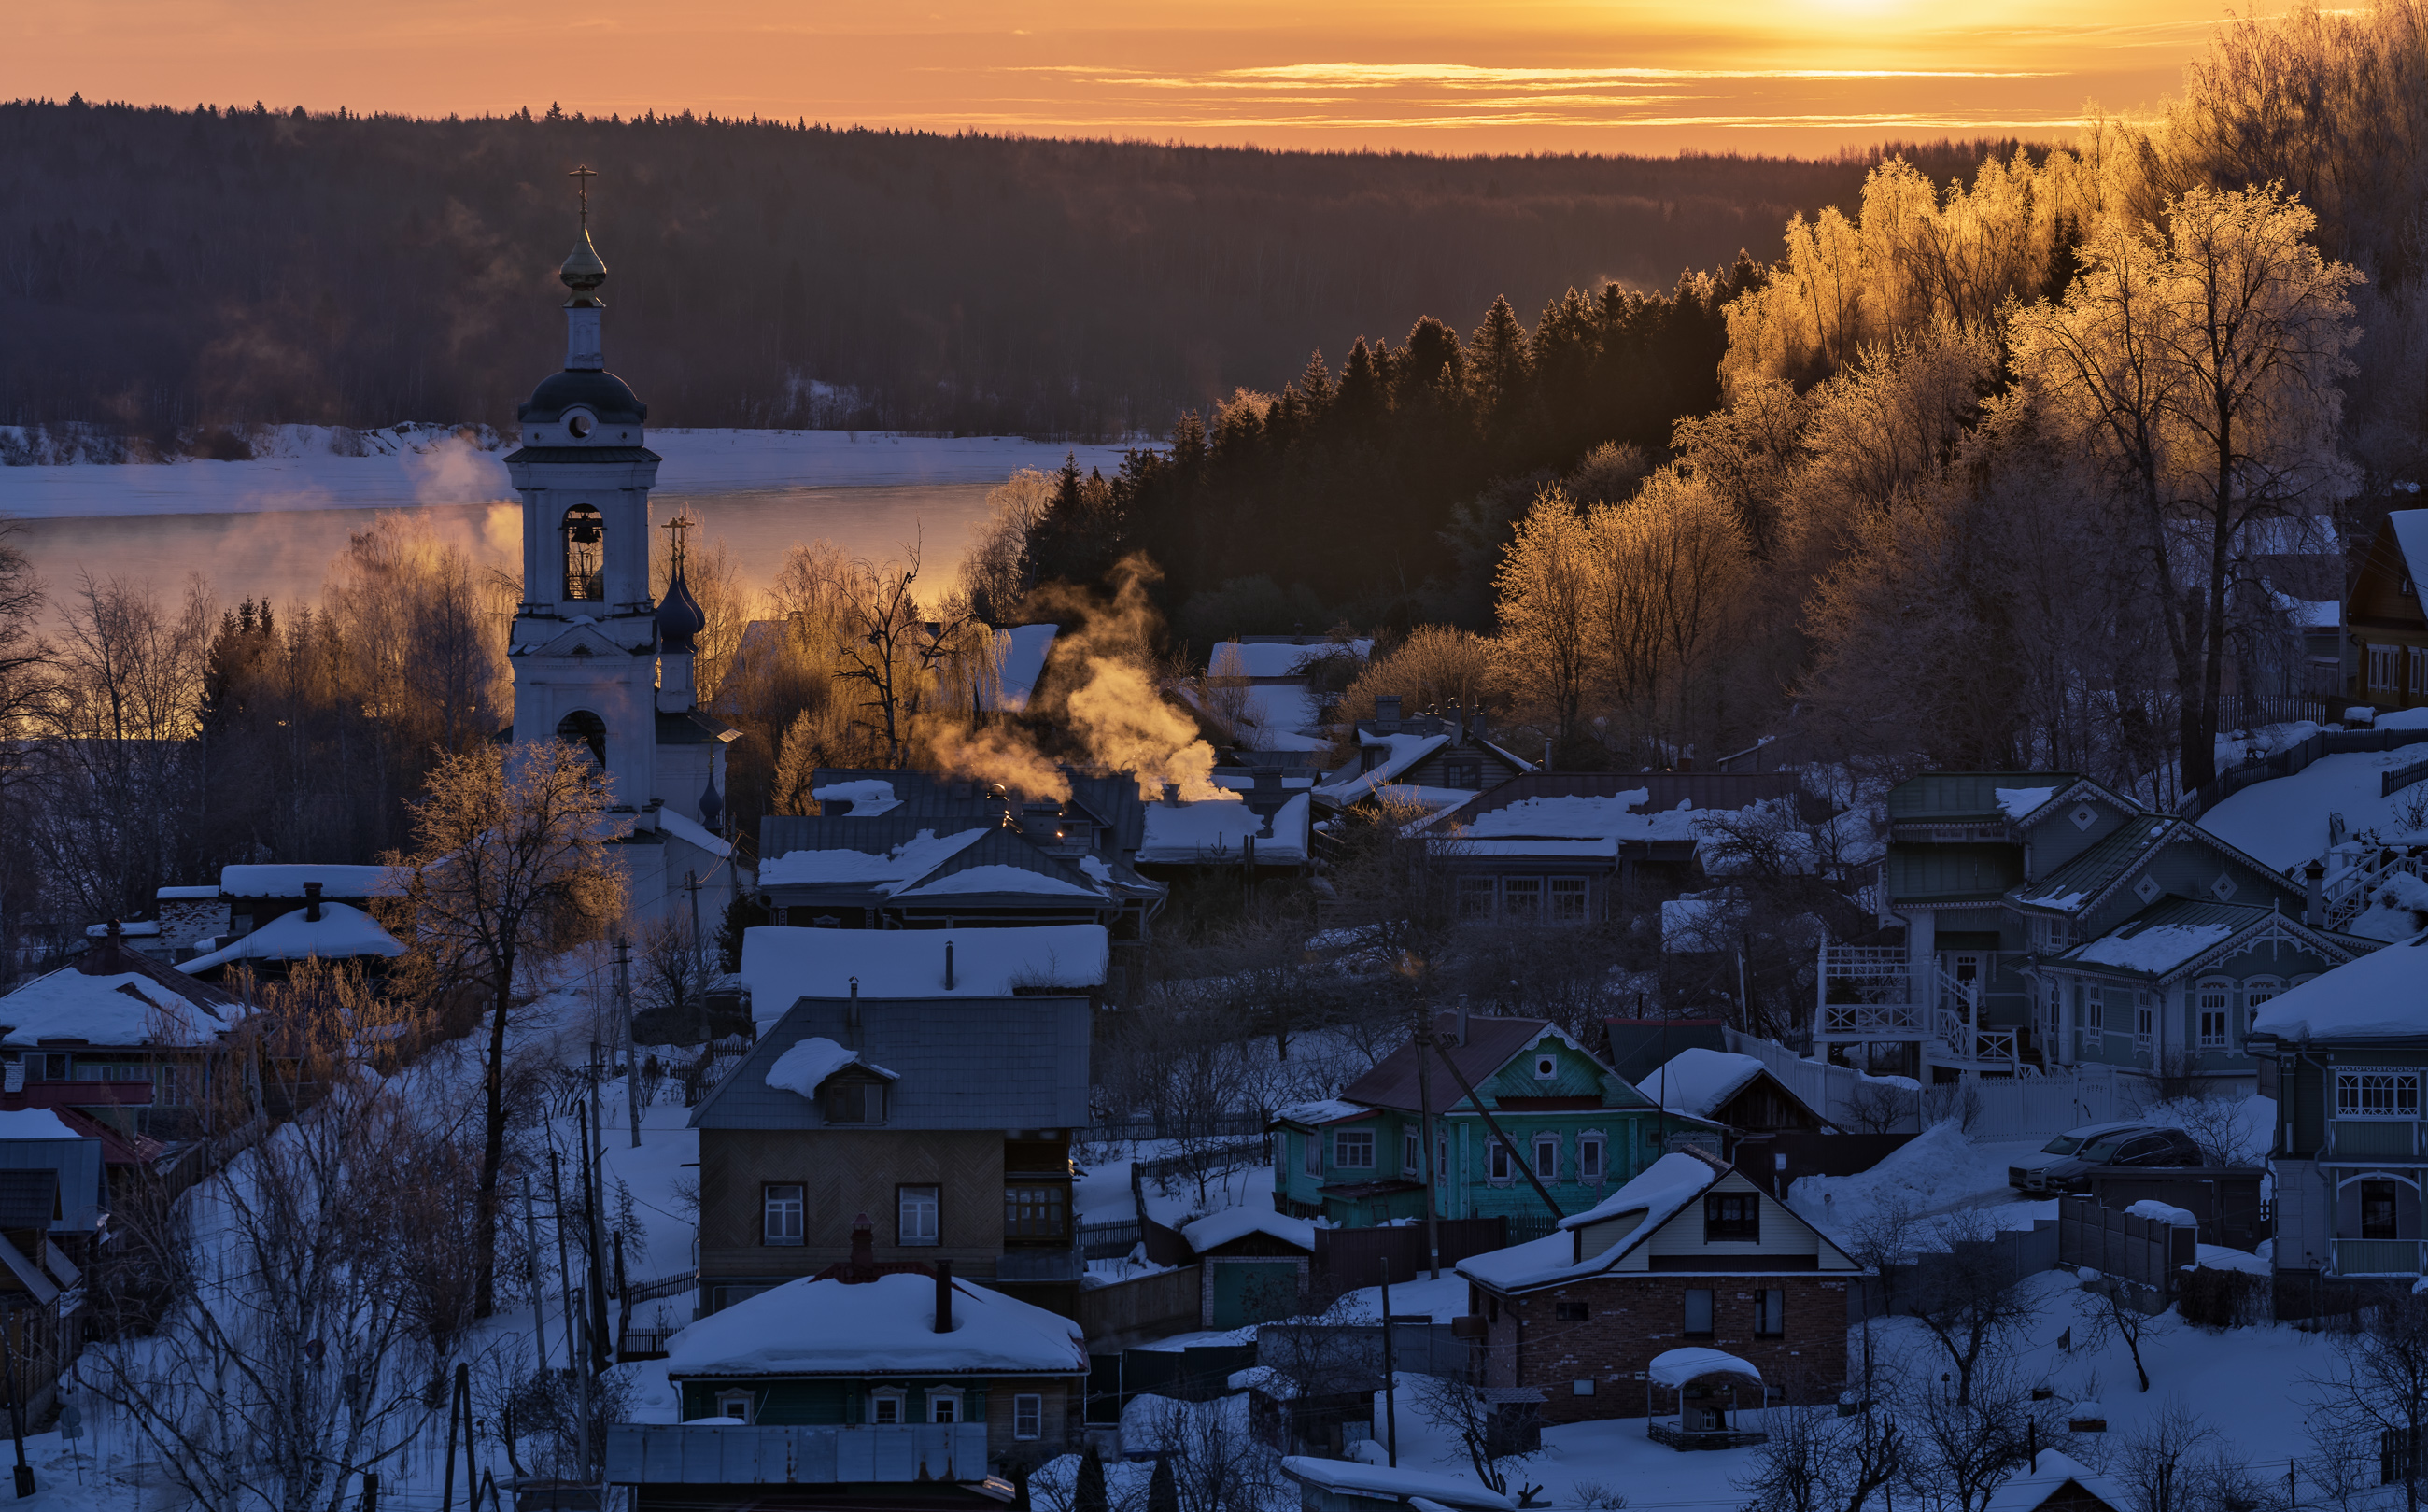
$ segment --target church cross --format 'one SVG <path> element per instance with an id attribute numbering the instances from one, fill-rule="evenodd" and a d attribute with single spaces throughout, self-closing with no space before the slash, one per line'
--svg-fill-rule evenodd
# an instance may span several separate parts
<path id="1" fill-rule="evenodd" d="M 588 182 L 591 177 L 598 176 L 597 172 L 584 166 L 578 166 L 575 170 L 569 171 L 566 176 L 577 177 L 580 199 L 582 226 L 586 230 L 587 215 Z"/>

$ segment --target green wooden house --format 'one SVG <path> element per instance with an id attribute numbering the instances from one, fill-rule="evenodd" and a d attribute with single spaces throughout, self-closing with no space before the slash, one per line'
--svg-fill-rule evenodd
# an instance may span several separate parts
<path id="1" fill-rule="evenodd" d="M 2428 1176 L 2428 1125 L 2422 1122 L 2421 1087 L 2428 1070 L 2428 934 L 2338 966 L 2274 996 L 2255 1013 L 2248 1043 L 2260 1063 L 2259 1090 L 2276 1103 L 2276 1123 L 2270 1163 L 2275 1176 L 2273 1265 L 2278 1273 L 2338 1278 L 2387 1277 L 2409 1283 L 2428 1273 L 2421 1192 Z"/>
<path id="2" fill-rule="evenodd" d="M 1660 1109 L 1565 1031 L 1545 1020 L 1443 1014 L 1435 1021 L 1455 1070 L 1428 1055 L 1421 1072 L 1416 1046 L 1402 1046 L 1334 1098 L 1283 1109 L 1271 1126 L 1277 1136 L 1274 1200 L 1278 1210 L 1347 1227 L 1370 1226 L 1424 1215 L 1423 1108 L 1429 1100 L 1435 1117 L 1440 1217 L 1509 1217 L 1529 1227 L 1550 1222 L 1527 1171 L 1550 1193 L 1564 1214 L 1586 1210 L 1663 1155 L 1669 1135 L 1689 1129 L 1717 1136 L 1720 1125 Z M 1478 1099 L 1508 1140 L 1503 1143 L 1478 1110 Z"/>
<path id="3" fill-rule="evenodd" d="M 683 1329 L 668 1342 L 665 1374 L 680 1395 L 681 1421 L 749 1426 L 828 1426 L 985 1425 L 988 1458 L 996 1463 L 1049 1459 L 1073 1444 L 1081 1422 L 1088 1358 L 1078 1324 L 996 1290 L 952 1277 L 946 1264 L 875 1260 L 868 1219 L 856 1224 L 852 1258 L 743 1300 Z"/>

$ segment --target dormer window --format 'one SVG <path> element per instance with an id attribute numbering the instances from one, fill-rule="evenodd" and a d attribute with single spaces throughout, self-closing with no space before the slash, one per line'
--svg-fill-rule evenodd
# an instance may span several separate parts
<path id="1" fill-rule="evenodd" d="M 565 597 L 566 600 L 596 601 L 603 600 L 603 560 L 604 526 L 602 514 L 594 506 L 583 502 L 567 509 L 561 527 L 565 544 Z"/>
<path id="2" fill-rule="evenodd" d="M 878 1125 L 884 1123 L 886 1083 L 882 1078 L 854 1075 L 846 1070 L 829 1077 L 819 1089 L 823 1118 L 829 1125 Z"/>

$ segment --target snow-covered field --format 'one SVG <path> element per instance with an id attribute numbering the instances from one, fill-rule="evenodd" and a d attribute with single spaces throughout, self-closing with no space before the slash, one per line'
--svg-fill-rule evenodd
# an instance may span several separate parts
<path id="1" fill-rule="evenodd" d="M 487 451 L 438 429 L 419 430 L 367 455 L 336 455 L 325 427 L 278 426 L 254 460 L 230 462 L 189 460 L 164 465 L 90 465 L 0 467 L 0 513 L 29 518 L 484 503 L 515 497 L 503 462 L 512 443 Z M 998 482 L 1019 468 L 1051 470 L 1075 452 L 1082 468 L 1117 468 L 1125 448 L 1107 445 L 1068 446 L 1012 437 L 936 437 L 875 432 L 701 430 L 649 430 L 648 444 L 664 458 L 658 491 L 668 496 L 769 489 Z"/>
<path id="2" fill-rule="evenodd" d="M 2261 782 L 2227 797 L 2201 818 L 2199 826 L 2273 869 L 2283 870 L 2320 856 L 2329 848 L 2329 814 L 2341 814 L 2349 832 L 2371 829 L 2384 840 L 2415 829 L 2404 818 L 2428 789 L 2417 786 L 2381 797 L 2381 774 L 2428 759 L 2428 743 L 2382 752 L 2363 752 L 2327 756 L 2296 774 Z M 2398 715 L 2380 720 L 2381 726 L 2396 724 Z"/>

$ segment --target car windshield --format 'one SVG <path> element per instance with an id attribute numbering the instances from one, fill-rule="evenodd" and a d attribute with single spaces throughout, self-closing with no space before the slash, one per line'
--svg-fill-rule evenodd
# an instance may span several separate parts
<path id="1" fill-rule="evenodd" d="M 2056 1156 L 2064 1156 L 2074 1154 L 2082 1142 L 2077 1136 L 2067 1134 L 2057 1136 L 2041 1152 Z"/>
<path id="2" fill-rule="evenodd" d="M 2087 1146 L 2081 1151 L 2079 1159 L 2093 1163 L 2105 1161 L 2112 1158 L 2124 1142 L 2126 1136 L 2117 1135 L 2108 1137 Z"/>

